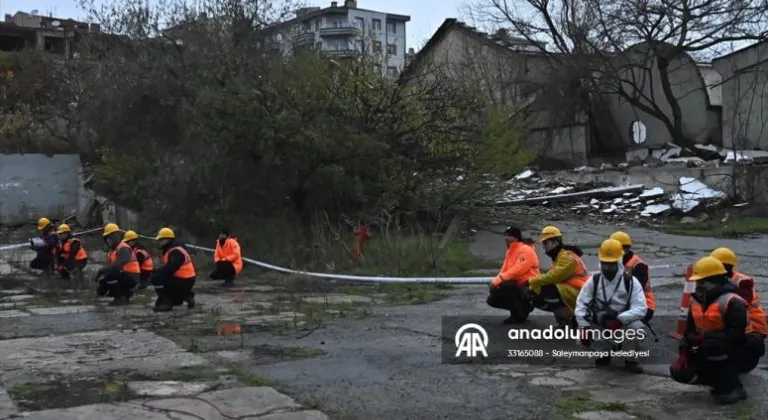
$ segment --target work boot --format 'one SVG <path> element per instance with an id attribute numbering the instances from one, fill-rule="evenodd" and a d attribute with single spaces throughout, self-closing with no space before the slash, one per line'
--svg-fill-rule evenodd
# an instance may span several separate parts
<path id="1" fill-rule="evenodd" d="M 195 306 L 195 300 L 194 296 L 189 296 L 186 300 L 188 309 L 193 309 Z"/>
<path id="2" fill-rule="evenodd" d="M 555 319 L 560 328 L 564 328 L 571 325 L 572 317 L 573 319 L 573 314 L 569 308 L 564 306 L 558 309 L 553 312 Z"/>
<path id="3" fill-rule="evenodd" d="M 148 288 L 149 284 L 149 282 L 147 281 L 141 281 L 137 288 L 137 290 L 142 291 Z"/>
<path id="4" fill-rule="evenodd" d="M 220 286 L 225 288 L 229 288 L 234 286 L 234 279 L 230 279 L 228 280 L 224 280 L 224 281 Z"/>
<path id="5" fill-rule="evenodd" d="M 747 395 L 746 391 L 742 388 L 738 388 L 728 392 L 715 394 L 715 398 L 718 403 L 722 405 L 729 405 L 734 404 L 747 399 Z"/>
<path id="6" fill-rule="evenodd" d="M 120 306 L 129 305 L 130 303 L 129 299 L 127 296 L 124 296 L 113 299 L 108 305 L 111 306 Z"/>
<path id="7" fill-rule="evenodd" d="M 604 356 L 606 357 L 601 357 L 596 359 L 595 362 L 595 366 L 598 368 L 602 368 L 610 366 L 611 362 L 611 357 L 609 356 Z"/>
<path id="8" fill-rule="evenodd" d="M 625 360 L 625 368 L 628 372 L 636 374 L 640 374 L 644 373 L 644 371 L 641 365 L 636 361 L 631 361 L 627 360 L 626 362 Z"/>

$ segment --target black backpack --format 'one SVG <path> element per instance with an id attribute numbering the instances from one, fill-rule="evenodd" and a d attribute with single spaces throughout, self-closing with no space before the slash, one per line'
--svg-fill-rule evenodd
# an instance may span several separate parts
<path id="1" fill-rule="evenodd" d="M 597 294 L 598 288 L 600 284 L 601 273 L 597 273 L 592 276 L 593 286 L 592 296 L 588 305 L 587 314 L 585 315 L 585 319 L 593 323 L 597 323 L 597 314 L 605 311 L 605 309 L 597 306 L 609 306 L 609 302 L 603 302 L 602 305 L 598 305 Z M 628 299 L 625 307 L 623 311 L 629 310 L 631 303 L 631 296 L 633 289 L 633 276 L 625 270 L 623 277 L 625 289 L 628 294 Z"/>

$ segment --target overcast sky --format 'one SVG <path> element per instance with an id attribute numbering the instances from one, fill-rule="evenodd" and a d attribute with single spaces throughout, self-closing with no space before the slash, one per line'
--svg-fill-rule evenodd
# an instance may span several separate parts
<path id="1" fill-rule="evenodd" d="M 358 7 L 373 10 L 398 14 L 411 15 L 411 20 L 407 25 L 408 36 L 407 45 L 417 49 L 430 37 L 446 18 L 453 17 L 459 18 L 463 15 L 462 10 L 466 0 L 358 0 Z M 76 0 L 0 0 L 0 11 L 3 15 L 8 13 L 12 14 L 18 11 L 28 12 L 37 9 L 39 13 L 45 15 L 52 14 L 57 17 L 66 18 L 84 19 L 86 13 L 79 9 Z M 326 7 L 330 6 L 330 0 L 304 0 L 309 5 Z M 344 0 L 339 0 L 340 4 Z"/>

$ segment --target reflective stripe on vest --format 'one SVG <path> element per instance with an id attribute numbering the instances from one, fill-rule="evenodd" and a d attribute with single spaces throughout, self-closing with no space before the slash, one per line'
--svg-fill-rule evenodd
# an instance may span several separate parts
<path id="1" fill-rule="evenodd" d="M 140 274 L 140 267 L 132 248 L 125 242 L 121 241 L 114 250 L 109 253 L 109 263 L 112 264 L 117 260 L 117 255 L 120 249 L 124 247 L 128 248 L 130 252 L 130 258 L 128 262 L 124 264 L 121 270 L 122 272 L 132 274 Z"/>
<path id="2" fill-rule="evenodd" d="M 569 285 L 578 289 L 581 289 L 591 275 L 589 271 L 581 258 L 577 256 L 574 252 L 568 250 L 564 250 L 560 252 L 567 252 L 571 257 L 577 264 L 577 270 L 562 283 Z M 550 269 L 552 269 L 555 265 L 554 260 Z"/>
<path id="3" fill-rule="evenodd" d="M 701 333 L 712 332 L 720 332 L 725 329 L 724 322 L 724 317 L 727 311 L 728 305 L 732 299 L 744 300 L 735 293 L 725 293 L 717 298 L 714 302 L 709 305 L 705 311 L 700 303 L 696 301 L 691 302 L 691 312 L 697 331 Z M 749 334 L 754 331 L 752 324 L 749 319 L 746 319 L 746 325 L 745 333 Z"/>
<path id="4" fill-rule="evenodd" d="M 184 248 L 180 246 L 176 246 L 169 249 L 163 256 L 163 264 L 168 264 L 168 256 L 171 251 L 176 250 L 180 251 L 184 257 L 184 261 L 180 268 L 173 274 L 174 277 L 182 279 L 190 279 L 196 277 L 196 272 L 190 256 Z"/>
<path id="5" fill-rule="evenodd" d="M 81 261 L 87 259 L 87 254 L 85 250 L 80 242 L 77 238 L 70 238 L 62 244 L 61 256 L 66 260 L 68 260 L 70 255 L 71 245 L 76 241 L 80 244 L 80 248 L 77 252 L 74 259 L 77 261 Z"/>
<path id="6" fill-rule="evenodd" d="M 758 293 L 754 289 L 754 279 L 742 273 L 734 272 L 732 277 L 732 281 L 738 288 L 740 281 L 748 280 L 752 282 L 753 288 L 752 300 L 748 304 L 749 318 L 754 330 L 759 333 L 764 337 L 768 336 L 768 321 L 765 312 L 760 304 Z"/>
<path id="7" fill-rule="evenodd" d="M 650 272 L 650 267 L 636 255 L 633 255 L 631 259 L 624 265 L 631 275 L 634 267 L 641 263 L 646 265 L 648 268 L 648 278 L 643 288 L 643 291 L 646 298 L 647 306 L 649 310 L 655 310 L 656 308 L 655 297 L 652 291 L 651 285 Z"/>
<path id="8" fill-rule="evenodd" d="M 135 251 L 137 255 L 139 254 L 143 255 L 144 259 L 141 264 L 140 269 L 145 272 L 153 271 L 154 267 L 151 255 L 145 250 L 141 249 L 136 249 L 136 251 Z"/>

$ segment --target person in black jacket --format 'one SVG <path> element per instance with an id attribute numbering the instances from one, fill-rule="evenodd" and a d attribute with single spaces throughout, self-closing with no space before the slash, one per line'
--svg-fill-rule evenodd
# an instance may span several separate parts
<path id="1" fill-rule="evenodd" d="M 37 228 L 40 233 L 40 238 L 35 238 L 30 240 L 30 248 L 36 252 L 36 257 L 30 262 L 29 267 L 36 270 L 42 270 L 46 273 L 51 273 L 54 271 L 56 260 L 55 252 L 59 245 L 58 236 L 55 234 L 54 225 L 48 218 L 43 217 L 38 220 Z"/>
<path id="2" fill-rule="evenodd" d="M 754 342 L 748 338 L 752 329 L 748 316 L 747 304 L 737 293 L 736 287 L 732 284 L 722 263 L 713 257 L 704 257 L 693 266 L 693 273 L 689 280 L 697 283 L 688 315 L 686 329 L 680 347 L 678 360 L 670 367 L 670 375 L 676 382 L 708 385 L 711 389 L 711 394 L 720 404 L 732 404 L 747 398 L 747 394 L 739 378 L 739 374 L 746 373 L 754 369 L 765 352 L 763 341 Z"/>

